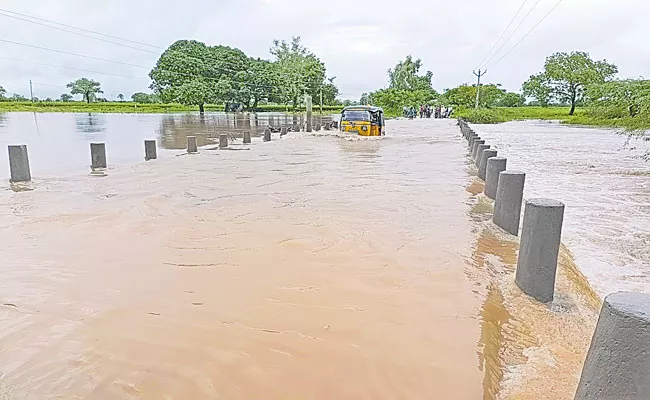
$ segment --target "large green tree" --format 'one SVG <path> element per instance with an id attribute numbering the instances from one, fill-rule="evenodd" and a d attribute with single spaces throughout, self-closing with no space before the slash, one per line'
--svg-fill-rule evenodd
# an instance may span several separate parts
<path id="1" fill-rule="evenodd" d="M 540 73 L 532 76 L 522 85 L 522 91 L 524 96 L 534 98 L 539 105 L 543 107 L 548 107 L 552 97 L 552 87 L 548 84 L 548 79 L 544 73 Z"/>
<path id="2" fill-rule="evenodd" d="M 65 86 L 71 89 L 71 95 L 82 94 L 82 100 L 88 103 L 96 99 L 98 93 L 104 93 L 101 89 L 101 84 L 93 80 L 86 78 L 81 78 L 77 80 L 69 83 Z"/>
<path id="3" fill-rule="evenodd" d="M 274 64 L 268 60 L 256 59 L 251 58 L 248 61 L 246 69 L 237 74 L 232 90 L 234 91 L 236 99 L 239 103 L 243 104 L 246 109 L 256 109 L 261 100 L 272 100 L 279 95 L 279 77 L 278 70 Z"/>
<path id="4" fill-rule="evenodd" d="M 479 106 L 485 108 L 500 107 L 511 107 L 523 105 L 523 99 L 519 94 L 508 92 L 502 88 L 500 84 L 481 84 L 479 96 Z M 451 105 L 468 108 L 474 108 L 476 99 L 476 85 L 471 85 L 465 84 L 455 88 L 447 89 L 440 98 L 440 102 Z"/>
<path id="5" fill-rule="evenodd" d="M 324 64 L 310 51 L 302 44 L 300 37 L 293 37 L 291 42 L 274 40 L 273 45 L 270 49 L 271 54 L 275 57 L 275 61 L 279 77 L 279 99 L 286 104 L 291 103 L 295 109 L 305 93 L 315 98 L 319 98 L 321 90 L 326 83 L 326 70 Z"/>
<path id="6" fill-rule="evenodd" d="M 224 46 L 207 46 L 203 43 L 196 41 L 179 40 L 170 46 L 160 57 L 155 66 L 149 75 L 153 81 L 151 88 L 166 102 L 177 102 L 187 105 L 198 105 L 201 112 L 204 112 L 204 105 L 212 102 L 225 101 L 234 101 L 238 98 L 235 83 L 235 78 L 239 72 L 245 71 L 248 65 L 248 57 L 240 50 Z"/>
<path id="7" fill-rule="evenodd" d="M 588 86 L 587 97 L 588 103 L 598 115 L 607 118 L 622 118 L 626 117 L 643 119 L 650 122 L 650 80 L 640 80 L 629 79 L 627 80 L 616 80 Z"/>
<path id="8" fill-rule="evenodd" d="M 583 100 L 587 86 L 608 81 L 618 72 L 616 65 L 609 63 L 605 60 L 597 61 L 592 60 L 588 53 L 576 51 L 569 53 L 555 53 L 547 58 L 542 73 L 534 76 L 524 84 L 524 88 L 531 85 L 543 85 L 557 101 L 571 104 L 569 115 L 573 115 L 577 104 Z M 533 84 L 529 83 L 533 79 L 538 81 Z"/>
<path id="9" fill-rule="evenodd" d="M 422 63 L 421 59 L 413 60 L 412 56 L 408 55 L 405 60 L 401 61 L 393 68 L 388 70 L 389 80 L 389 88 L 393 89 L 414 91 L 419 90 L 432 90 L 432 82 L 433 74 L 431 71 L 427 71 L 424 76 L 418 75 L 419 71 L 422 67 Z"/>

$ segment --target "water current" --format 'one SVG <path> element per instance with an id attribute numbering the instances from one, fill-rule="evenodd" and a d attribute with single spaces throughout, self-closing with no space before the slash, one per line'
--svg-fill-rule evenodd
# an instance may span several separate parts
<path id="1" fill-rule="evenodd" d="M 0 115 L 0 144 L 28 144 L 34 181 L 19 192 L 10 189 L 7 171 L 0 196 L 0 239 L 3 243 L 0 288 L 0 394 L 8 399 L 40 398 L 209 399 L 217 398 L 408 399 L 572 399 L 600 303 L 580 272 L 592 280 L 590 261 L 600 256 L 583 257 L 590 242 L 582 237 L 574 213 L 588 216 L 587 207 L 627 211 L 620 196 L 561 196 L 582 185 L 593 194 L 598 189 L 566 177 L 560 182 L 543 158 L 549 145 L 569 146 L 572 139 L 561 137 L 542 143 L 520 134 L 527 129 L 534 135 L 584 135 L 591 131 L 529 123 L 475 128 L 509 157 L 511 165 L 529 172 L 527 193 L 557 198 L 567 203 L 567 221 L 555 302 L 548 306 L 533 302 L 518 291 L 512 280 L 518 242 L 489 223 L 492 203 L 484 197 L 457 126 L 450 120 L 389 121 L 386 138 L 346 138 L 329 132 L 293 133 L 264 144 L 258 136 L 265 125 L 291 124 L 291 115 L 239 116 L 156 115 L 10 114 Z M 613 179 L 607 171 L 628 171 L 619 184 L 631 183 L 623 193 L 642 193 L 634 178 L 643 179 L 643 162 L 618 150 L 620 164 L 608 170 L 595 161 L 603 186 Z M 106 141 L 109 167 L 103 176 L 90 175 L 88 142 Z M 593 224 L 634 237 L 645 233 L 642 222 L 623 228 L 620 216 L 601 215 Z M 237 134 L 246 129 L 254 132 L 251 146 L 235 141 L 229 150 L 212 150 L 215 137 L 222 132 Z M 159 160 L 143 162 L 142 139 L 156 138 L 161 148 Z M 590 251 L 627 256 L 631 247 L 605 247 L 606 240 L 592 242 Z M 197 135 L 203 148 L 195 155 L 184 154 L 186 135 Z M 622 141 L 610 132 L 593 131 L 595 140 Z M 556 149 L 553 157 L 567 165 L 573 152 Z M 612 274 L 601 285 L 617 284 L 621 275 Z M 0 158 L 0 171 L 7 170 L 7 160 Z"/>

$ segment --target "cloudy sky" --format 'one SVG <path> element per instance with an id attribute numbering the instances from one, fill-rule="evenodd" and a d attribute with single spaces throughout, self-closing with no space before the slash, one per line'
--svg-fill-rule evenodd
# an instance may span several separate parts
<path id="1" fill-rule="evenodd" d="M 180 39 L 196 39 L 211 45 L 221 44 L 239 48 L 251 56 L 269 58 L 268 49 L 273 39 L 289 39 L 293 36 L 301 36 L 305 44 L 325 62 L 329 76 L 335 76 L 343 98 L 358 99 L 361 93 L 383 87 L 387 84 L 387 69 L 409 54 L 422 59 L 426 70 L 434 71 L 434 86 L 440 90 L 474 80 L 472 70 L 479 66 L 488 68 L 487 82 L 503 84 L 508 90 L 517 90 L 528 76 L 540 70 L 546 56 L 557 51 L 584 50 L 594 57 L 618 64 L 621 77 L 650 76 L 650 47 L 646 42 L 650 34 L 650 0 L 563 0 L 531 34 L 526 33 L 559 2 L 555 0 L 414 0 L 406 2 L 390 0 L 329 0 L 324 2 L 289 0 L 114 0 L 101 2 L 84 0 L 1 0 L 0 5 L 0 83 L 10 94 L 15 92 L 28 95 L 30 78 L 34 83 L 34 95 L 40 98 L 55 97 L 67 91 L 64 84 L 83 76 L 101 81 L 106 97 L 114 99 L 119 92 L 129 96 L 136 91 L 146 91 L 149 84 L 147 74 L 163 50 L 174 41 Z M 152 46 L 138 46 L 149 52 L 119 46 L 5 16 L 8 10 L 145 43 Z M 131 66 L 11 44 L 7 40 L 146 67 Z M 523 9 L 504 38 L 510 40 L 496 46 L 497 54 L 490 58 L 490 50 L 522 4 Z M 97 72 L 77 71 L 60 67 L 84 69 Z M 124 75 L 130 78 L 107 75 Z"/>

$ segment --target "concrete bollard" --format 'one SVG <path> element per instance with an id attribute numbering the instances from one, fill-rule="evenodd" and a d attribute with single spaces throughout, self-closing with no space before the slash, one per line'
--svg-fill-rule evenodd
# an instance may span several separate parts
<path id="1" fill-rule="evenodd" d="M 228 142 L 228 138 L 227 134 L 220 134 L 219 139 L 219 148 L 227 148 L 229 143 Z"/>
<path id="2" fill-rule="evenodd" d="M 497 150 L 491 149 L 485 149 L 479 157 L 478 177 L 484 181 L 486 180 L 486 173 L 488 160 L 493 157 L 497 157 Z"/>
<path id="3" fill-rule="evenodd" d="M 558 257 L 561 239 L 562 224 L 565 207 L 563 203 L 551 199 L 537 198 L 526 201 L 518 258 L 515 282 L 523 292 L 543 303 L 547 303 L 553 300 Z"/>
<path id="4" fill-rule="evenodd" d="M 145 161 L 148 161 L 153 159 L 157 159 L 157 150 L 156 141 L 154 140 L 145 140 L 144 142 L 145 154 Z"/>
<path id="5" fill-rule="evenodd" d="M 267 127 L 266 129 L 265 127 L 263 141 L 266 142 L 271 141 L 271 130 Z M 284 127 L 282 128 L 281 129 L 281 133 L 284 131 L 286 135 L 287 129 L 288 128 Z"/>
<path id="6" fill-rule="evenodd" d="M 320 131 L 321 129 L 321 125 L 319 124 L 317 124 L 313 126 L 313 130 L 316 131 Z"/>
<path id="7" fill-rule="evenodd" d="M 500 174 L 501 172 L 506 170 L 507 163 L 507 159 L 504 157 L 492 157 L 487 160 L 484 194 L 489 198 L 494 200 L 496 198 L 497 190 Z"/>
<path id="8" fill-rule="evenodd" d="M 483 150 L 490 149 L 490 145 L 478 143 L 478 145 L 475 145 L 475 147 L 474 151 L 472 155 L 472 159 L 474 160 L 474 163 L 477 168 L 479 167 L 480 157 L 481 153 L 482 154 Z"/>
<path id="9" fill-rule="evenodd" d="M 585 362 L 575 398 L 575 400 L 607 400 L 611 399 L 642 400 L 650 399 L 650 381 L 647 376 L 650 363 L 650 294 L 640 293 L 619 292 L 608 295 L 604 301 L 598 321 Z"/>
<path id="10" fill-rule="evenodd" d="M 292 121 L 292 125 L 294 133 L 295 132 L 300 132 L 300 128 L 298 123 L 298 119 L 296 114 L 293 114 Z"/>
<path id="11" fill-rule="evenodd" d="M 246 144 L 250 144 L 251 142 L 251 133 L 250 131 L 247 131 L 243 132 L 243 143 Z"/>
<path id="12" fill-rule="evenodd" d="M 31 181 L 31 175 L 28 154 L 26 145 L 9 145 L 8 148 L 9 163 L 10 167 L 11 182 L 26 182 Z"/>
<path id="13" fill-rule="evenodd" d="M 306 132 L 312 132 L 312 97 L 309 95 L 305 95 L 306 113 Z"/>
<path id="14" fill-rule="evenodd" d="M 500 172 L 494 209 L 493 222 L 510 234 L 517 236 L 519 231 L 519 226 L 523 193 L 525 182 L 525 173 L 517 171 L 507 171 Z"/>
<path id="15" fill-rule="evenodd" d="M 473 149 L 474 142 L 477 140 L 481 140 L 481 138 L 477 135 L 472 135 L 474 136 L 470 136 L 469 142 L 468 144 L 470 151 Z"/>
<path id="16" fill-rule="evenodd" d="M 102 168 L 107 168 L 107 164 L 105 143 L 90 143 L 91 155 L 91 169 Z"/>
<path id="17" fill-rule="evenodd" d="M 198 151 L 197 141 L 196 136 L 187 136 L 187 152 L 190 153 L 197 153 Z"/>

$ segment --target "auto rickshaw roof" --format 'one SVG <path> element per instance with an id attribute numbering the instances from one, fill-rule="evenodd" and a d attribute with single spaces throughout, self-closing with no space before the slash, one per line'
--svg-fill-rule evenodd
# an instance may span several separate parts
<path id="1" fill-rule="evenodd" d="M 348 111 L 368 111 L 372 113 L 380 112 L 383 113 L 383 109 L 379 107 L 369 106 L 348 106 L 343 109 L 343 112 Z"/>

